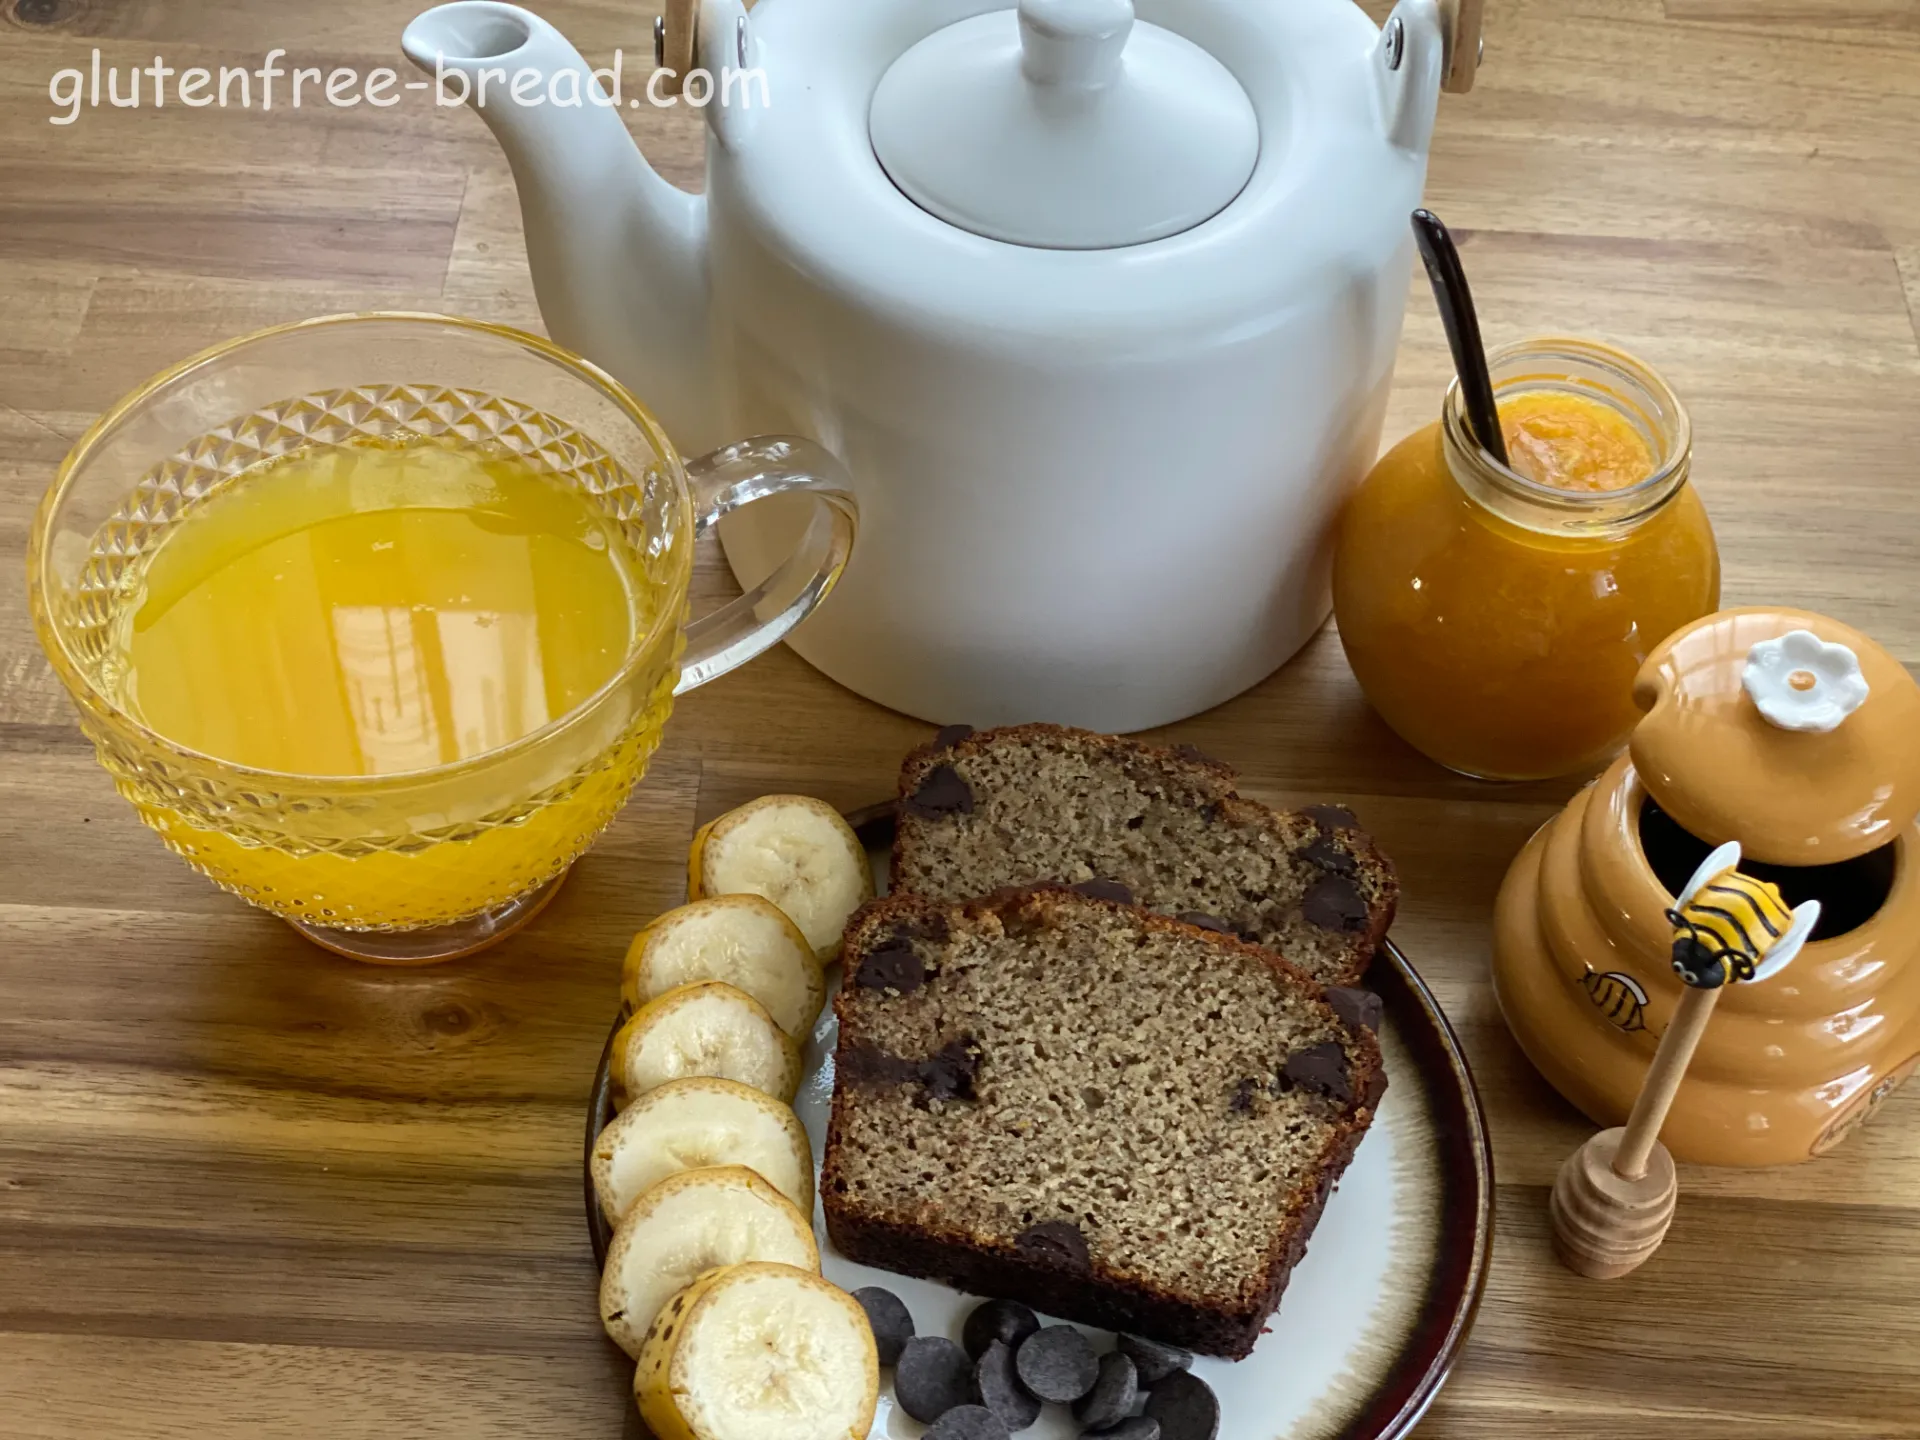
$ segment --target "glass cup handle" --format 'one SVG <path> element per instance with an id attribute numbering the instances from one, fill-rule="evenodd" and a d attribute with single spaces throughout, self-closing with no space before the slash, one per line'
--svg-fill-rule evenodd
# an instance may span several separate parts
<path id="1" fill-rule="evenodd" d="M 688 626 L 677 694 L 684 693 L 758 656 L 783 638 L 815 609 L 837 583 L 850 555 L 858 525 L 858 506 L 844 465 L 822 446 L 798 436 L 769 435 L 747 439 L 688 462 L 685 468 L 696 514 L 695 535 L 705 534 L 720 518 L 753 502 L 779 494 L 802 493 L 814 499 L 814 516 L 793 554 L 759 585 Z"/>

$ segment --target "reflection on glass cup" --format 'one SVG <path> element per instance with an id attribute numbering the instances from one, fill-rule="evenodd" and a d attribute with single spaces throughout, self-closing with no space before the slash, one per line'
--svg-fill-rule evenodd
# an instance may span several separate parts
<path id="1" fill-rule="evenodd" d="M 28 558 L 37 633 L 117 788 L 175 852 L 211 879 L 340 953 L 388 963 L 424 963 L 480 949 L 530 918 L 621 805 L 657 745 L 674 696 L 752 658 L 784 636 L 833 588 L 854 543 L 857 507 L 839 462 L 806 439 L 760 436 L 685 464 L 640 402 L 603 372 L 533 336 L 501 327 L 431 315 L 378 313 L 329 317 L 260 332 L 217 347 L 148 382 L 102 417 L 68 455 L 36 518 Z M 328 701 L 406 721 L 353 731 L 361 763 L 305 773 L 275 762 L 283 736 L 254 733 L 244 641 L 289 578 L 269 561 L 290 543 L 325 616 Z M 562 591 L 573 608 L 525 615 L 451 609 L 425 615 L 431 684 L 412 687 L 394 637 L 411 637 L 408 607 L 338 604 L 341 572 L 399 583 L 381 566 L 386 524 L 449 529 L 439 543 L 492 583 L 504 557 L 530 556 L 528 605 Z M 687 625 L 694 539 L 723 514 L 780 493 L 812 498 L 814 517 L 787 562 L 748 594 Z M 169 654 L 154 592 L 196 552 L 222 548 L 258 571 L 221 570 L 229 588 L 193 592 L 197 620 L 243 648 L 223 673 L 238 699 L 209 723 L 223 742 L 196 748 L 147 712 L 194 693 L 206 657 Z M 600 648 L 606 675 L 561 712 L 540 693 L 514 698 L 514 657 L 587 645 L 583 633 L 611 626 L 620 648 Z M 540 533 L 492 492 L 472 502 L 430 462 L 471 470 L 476 455 L 519 487 L 530 513 L 561 506 L 581 535 Z M 625 614 L 599 614 L 571 541 L 581 538 L 617 578 Z M 408 472 L 412 510 L 367 501 L 364 469 L 425 459 Z M 300 666 L 262 656 L 260 683 L 297 687 Z M 299 729 L 321 717 L 295 695 L 285 712 Z"/>

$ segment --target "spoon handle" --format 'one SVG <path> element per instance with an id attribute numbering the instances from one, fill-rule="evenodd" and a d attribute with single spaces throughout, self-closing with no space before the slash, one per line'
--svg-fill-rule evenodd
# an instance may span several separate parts
<path id="1" fill-rule="evenodd" d="M 1412 222 L 1418 245 L 1440 312 L 1462 388 L 1469 427 L 1482 447 L 1504 466 L 1510 464 L 1499 420 L 1479 326 L 1469 287 L 1458 252 L 1445 225 L 1425 208 L 1413 211 Z"/>

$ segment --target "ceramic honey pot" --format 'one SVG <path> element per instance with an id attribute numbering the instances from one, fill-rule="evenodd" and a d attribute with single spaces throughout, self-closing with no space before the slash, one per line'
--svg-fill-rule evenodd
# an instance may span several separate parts
<path id="1" fill-rule="evenodd" d="M 1675 633 L 1654 649 L 1635 680 L 1635 701 L 1645 713 L 1624 754 L 1529 841 L 1510 868 L 1495 906 L 1495 991 L 1508 1024 L 1531 1061 L 1553 1085 L 1603 1127 L 1624 1123 L 1689 986 L 1676 971 L 1676 899 L 1714 849 L 1738 841 L 1743 873 L 1774 886 L 1793 909 L 1818 899 L 1820 918 L 1790 969 L 1726 989 L 1675 1094 L 1660 1137 L 1676 1160 L 1752 1167 L 1802 1161 L 1835 1148 L 1920 1064 L 1920 828 L 1920 688 L 1895 659 L 1862 633 L 1824 616 L 1783 608 L 1720 611 Z"/>

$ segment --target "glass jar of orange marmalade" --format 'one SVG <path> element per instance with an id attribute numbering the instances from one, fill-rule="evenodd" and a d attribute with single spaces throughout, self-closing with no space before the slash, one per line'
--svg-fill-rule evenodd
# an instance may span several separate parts
<path id="1" fill-rule="evenodd" d="M 1484 779 L 1538 779 L 1594 768 L 1621 746 L 1639 715 L 1630 693 L 1641 661 L 1667 633 L 1718 608 L 1718 551 L 1704 507 L 1689 482 L 1691 441 L 1688 417 L 1669 387 L 1652 369 L 1617 349 L 1587 340 L 1545 337 L 1502 348 L 1488 358 L 1511 465 L 1503 465 L 1472 438 L 1458 381 L 1448 390 L 1440 420 L 1406 438 L 1382 457 L 1350 500 L 1341 522 L 1332 579 L 1338 628 L 1350 665 L 1373 706 L 1405 740 L 1442 765 Z"/>

